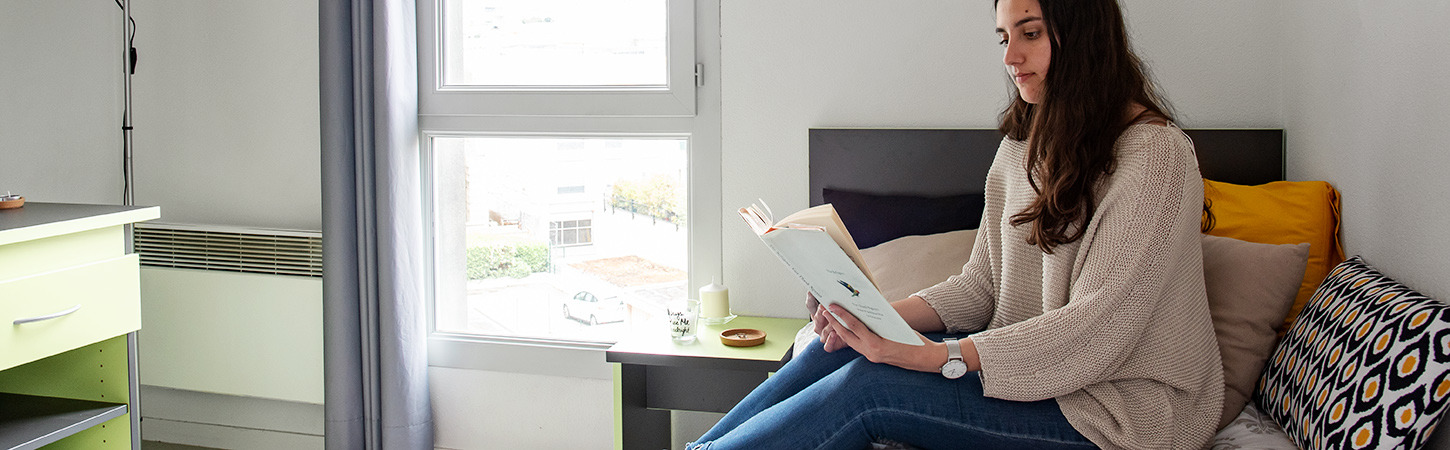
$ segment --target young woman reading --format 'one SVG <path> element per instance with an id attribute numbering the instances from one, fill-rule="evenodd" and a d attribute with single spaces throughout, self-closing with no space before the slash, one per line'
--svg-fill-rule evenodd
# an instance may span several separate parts
<path id="1" fill-rule="evenodd" d="M 925 346 L 912 346 L 881 339 L 843 309 L 816 309 L 812 318 L 820 338 L 739 404 L 690 448 L 697 449 L 859 449 L 884 440 L 925 448 L 1091 448 L 1198 449 L 1214 434 L 1222 403 L 1222 371 L 1205 295 L 1200 243 L 1203 206 L 1202 185 L 1191 141 L 1172 123 L 1129 43 L 1116 0 L 997 0 L 995 31 L 1005 49 L 1003 61 L 1015 87 L 1014 99 L 1001 115 L 1000 130 L 1005 134 L 987 178 L 985 212 L 972 255 L 960 274 L 892 304 L 922 336 Z"/>

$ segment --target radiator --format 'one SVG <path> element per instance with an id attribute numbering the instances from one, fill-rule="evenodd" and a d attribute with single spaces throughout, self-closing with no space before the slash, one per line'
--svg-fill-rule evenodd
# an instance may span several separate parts
<path id="1" fill-rule="evenodd" d="M 180 224 L 149 223 L 136 225 L 134 229 L 134 249 L 140 254 L 142 266 L 297 276 L 322 277 L 321 233 L 315 231 L 239 228 Z"/>
<path id="2" fill-rule="evenodd" d="M 174 389 L 317 404 L 322 403 L 322 328 L 321 233 L 316 231 L 281 230 L 154 223 L 137 225 L 134 230 L 134 250 L 141 256 L 142 326 L 140 333 L 140 384 Z"/>

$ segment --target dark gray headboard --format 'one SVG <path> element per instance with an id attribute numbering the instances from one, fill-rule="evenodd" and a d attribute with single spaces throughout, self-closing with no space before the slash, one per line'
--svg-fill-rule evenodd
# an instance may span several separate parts
<path id="1" fill-rule="evenodd" d="M 828 188 L 887 194 L 909 194 L 932 196 L 982 192 L 986 174 L 1003 136 L 995 129 L 809 129 L 809 165 L 810 206 L 823 203 L 821 189 Z M 1191 129 L 1186 131 L 1195 144 L 1202 172 L 1206 178 L 1237 184 L 1255 185 L 1284 179 L 1284 134 L 1282 129 Z"/>

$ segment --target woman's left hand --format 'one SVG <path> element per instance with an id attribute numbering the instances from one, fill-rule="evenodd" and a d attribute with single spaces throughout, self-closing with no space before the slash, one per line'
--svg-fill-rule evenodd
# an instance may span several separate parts
<path id="1" fill-rule="evenodd" d="M 835 314 L 824 314 L 831 333 L 872 362 L 888 364 L 907 369 L 925 372 L 939 372 L 941 367 L 947 360 L 947 352 L 944 344 L 931 341 L 917 333 L 918 338 L 922 340 L 924 345 L 914 346 L 892 341 L 881 337 L 873 332 L 865 325 L 839 305 L 831 305 L 829 310 Z"/>

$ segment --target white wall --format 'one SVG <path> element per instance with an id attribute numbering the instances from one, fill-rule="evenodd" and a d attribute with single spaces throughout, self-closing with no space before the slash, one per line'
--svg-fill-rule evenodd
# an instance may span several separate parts
<path id="1" fill-rule="evenodd" d="M 1342 202 L 1342 237 L 1347 255 L 1362 255 L 1370 264 L 1407 285 L 1441 301 L 1450 301 L 1450 278 L 1446 278 L 1446 261 L 1450 261 L 1450 240 L 1445 237 L 1444 224 L 1450 223 L 1450 179 L 1444 172 L 1450 165 L 1450 82 L 1450 59 L 1445 51 L 1450 40 L 1450 4 L 1437 1 L 1391 2 L 1329 2 L 1298 0 L 1285 4 L 1285 48 L 1281 83 L 1285 92 L 1283 115 L 1288 138 L 1288 178 L 1325 180 L 1339 188 Z M 1439 427 L 1429 447 L 1450 449 L 1450 427 Z"/>
<path id="2" fill-rule="evenodd" d="M 281 0 L 149 0 L 132 2 L 139 29 L 137 40 L 140 65 L 135 79 L 137 204 L 160 205 L 166 222 L 312 230 L 321 230 L 320 152 L 317 2 Z"/>
<path id="3" fill-rule="evenodd" d="M 990 2 L 930 1 L 911 2 L 912 7 L 865 0 L 805 0 L 799 1 L 737 0 L 724 3 L 722 11 L 723 105 L 723 207 L 737 208 L 763 198 L 780 214 L 807 207 L 807 128 L 818 127 L 995 127 L 996 117 L 1009 95 Z M 1280 80 L 1277 62 L 1281 52 L 1278 3 L 1247 0 L 1168 3 L 1140 0 L 1124 1 L 1138 54 L 1154 66 L 1156 76 L 1186 127 L 1280 127 Z M 725 281 L 732 289 L 732 306 L 747 314 L 803 318 L 802 287 L 730 213 L 723 226 Z"/>
<path id="4" fill-rule="evenodd" d="M 1368 2 L 1352 1 L 1321 2 L 1300 0 L 1287 3 L 1285 17 L 1284 123 L 1289 137 L 1288 168 L 1290 179 L 1315 179 L 1331 181 L 1342 193 L 1342 236 L 1347 255 L 1363 255 L 1366 261 L 1422 293 L 1450 302 L 1450 278 L 1446 269 L 1450 256 L 1450 238 L 1446 237 L 1445 224 L 1450 223 L 1450 177 L 1445 174 L 1450 165 L 1450 50 L 1450 3 L 1434 1 Z"/>
<path id="5" fill-rule="evenodd" d="M 132 2 L 137 25 L 138 70 L 134 77 L 133 112 L 137 204 L 162 206 L 163 221 L 320 230 L 320 169 L 318 111 L 317 5 L 313 2 L 262 0 L 245 2 L 152 0 Z M 29 201 L 121 203 L 121 141 L 122 73 L 121 12 L 113 2 L 86 0 L 8 1 L 0 5 L 0 86 L 0 188 L 25 195 Z"/>
<path id="6" fill-rule="evenodd" d="M 614 421 L 613 383 L 609 380 L 518 374 L 434 367 L 430 369 L 429 377 L 434 393 L 432 398 L 436 425 L 435 446 L 446 449 L 477 449 L 488 448 L 511 449 L 537 448 L 570 449 L 610 449 L 614 436 Z M 453 387 L 451 392 L 440 392 L 440 386 Z"/>
<path id="7" fill-rule="evenodd" d="M 25 196 L 28 201 L 88 203 L 121 203 L 121 151 L 122 83 L 121 11 L 113 3 L 87 0 L 56 0 L 52 1 L 7 1 L 0 8 L 0 93 L 0 192 L 9 191 Z"/>

